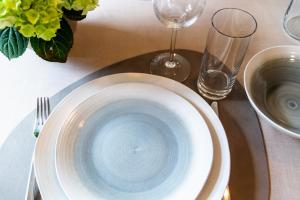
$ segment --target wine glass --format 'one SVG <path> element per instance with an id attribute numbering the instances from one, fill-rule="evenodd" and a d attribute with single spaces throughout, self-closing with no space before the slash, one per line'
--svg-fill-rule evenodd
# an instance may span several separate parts
<path id="1" fill-rule="evenodd" d="M 206 0 L 153 0 L 153 5 L 154 11 L 158 19 L 168 28 L 172 29 L 171 38 L 170 51 L 167 53 L 163 53 L 158 55 L 151 61 L 150 66 L 150 73 L 166 77 L 182 82 L 189 76 L 191 67 L 189 62 L 182 56 L 174 52 L 175 48 L 177 34 L 177 30 L 182 28 L 191 26 L 203 12 L 205 6 Z"/>

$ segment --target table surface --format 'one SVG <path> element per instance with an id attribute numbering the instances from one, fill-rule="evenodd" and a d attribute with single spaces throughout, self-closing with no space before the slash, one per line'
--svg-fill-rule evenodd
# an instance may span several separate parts
<path id="1" fill-rule="evenodd" d="M 68 62 L 63 64 L 43 61 L 33 51 L 28 49 L 22 57 L 9 61 L 4 56 L 0 54 L 0 89 L 2 93 L 0 101 L 0 121 L 5 122 L 0 124 L 0 146 L 4 141 L 11 131 L 28 113 L 35 108 L 37 96 L 51 96 L 82 77 L 115 62 L 138 55 L 158 50 L 169 48 L 170 32 L 155 17 L 150 0 L 100 0 L 100 6 L 94 11 L 89 13 L 85 20 L 77 24 L 74 41 L 74 45 L 70 53 Z M 177 48 L 196 50 L 200 52 L 204 50 L 207 33 L 210 25 L 210 17 L 216 10 L 225 7 L 237 7 L 251 12 L 258 21 L 258 28 L 251 43 L 238 77 L 239 81 L 242 81 L 242 73 L 245 65 L 253 55 L 265 48 L 278 45 L 299 45 L 299 42 L 288 37 L 282 26 L 282 18 L 290 0 L 209 0 L 203 14 L 194 25 L 179 32 Z M 271 178 L 271 200 L 278 200 L 285 199 L 294 200 L 299 199 L 300 190 L 300 140 L 294 139 L 270 127 L 261 120 L 269 159 Z"/>

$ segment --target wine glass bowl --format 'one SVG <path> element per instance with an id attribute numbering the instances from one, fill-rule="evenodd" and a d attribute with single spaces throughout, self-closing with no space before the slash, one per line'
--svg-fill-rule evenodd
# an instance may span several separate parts
<path id="1" fill-rule="evenodd" d="M 205 4 L 205 1 L 201 0 L 169 0 L 165 1 L 161 0 L 153 0 L 153 6 L 154 12 L 156 16 L 160 21 L 163 24 L 168 28 L 174 28 L 178 29 L 191 26 L 203 12 Z"/>
<path id="2" fill-rule="evenodd" d="M 205 6 L 206 0 L 153 0 L 153 6 L 154 12 L 159 21 L 168 28 L 172 29 L 170 49 L 169 53 L 163 53 L 157 56 L 151 61 L 150 66 L 150 72 L 153 74 L 159 75 L 173 79 L 182 82 L 187 79 L 190 73 L 190 65 L 188 61 L 182 56 L 176 53 L 174 53 L 177 35 L 177 30 L 183 28 L 188 27 L 195 23 L 198 18 L 203 12 Z"/>

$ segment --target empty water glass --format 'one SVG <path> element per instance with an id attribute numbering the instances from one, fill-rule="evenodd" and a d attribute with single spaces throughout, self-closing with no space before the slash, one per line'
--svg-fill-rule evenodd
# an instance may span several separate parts
<path id="1" fill-rule="evenodd" d="M 257 23 L 254 17 L 246 11 L 236 8 L 224 8 L 214 13 L 211 20 L 211 27 L 208 34 L 206 46 L 202 60 L 197 85 L 199 92 L 207 98 L 214 100 L 219 100 L 225 98 L 231 91 L 240 67 L 242 63 L 252 36 L 255 32 L 257 28 Z"/>
<path id="2" fill-rule="evenodd" d="M 283 24 L 285 31 L 292 37 L 300 41 L 300 0 L 291 0 L 285 14 Z"/>

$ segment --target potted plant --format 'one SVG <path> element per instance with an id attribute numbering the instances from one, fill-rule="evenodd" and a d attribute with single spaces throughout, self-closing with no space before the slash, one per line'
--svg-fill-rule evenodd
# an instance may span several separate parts
<path id="1" fill-rule="evenodd" d="M 73 44 L 73 33 L 68 21 L 69 20 L 79 21 L 85 18 L 88 12 L 96 8 L 98 4 L 98 0 L 0 0 L 0 51 L 9 59 L 16 58 L 22 55 L 26 50 L 29 43 L 38 56 L 48 61 L 57 62 L 66 62 L 68 54 Z"/>

